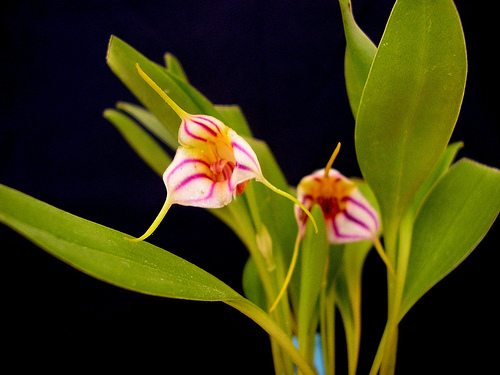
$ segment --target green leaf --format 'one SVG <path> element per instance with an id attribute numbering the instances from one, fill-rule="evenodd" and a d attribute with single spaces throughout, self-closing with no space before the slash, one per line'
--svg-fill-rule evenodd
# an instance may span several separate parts
<path id="1" fill-rule="evenodd" d="M 175 151 L 179 145 L 177 138 L 173 134 L 148 110 L 140 106 L 134 104 L 122 102 L 118 102 L 116 105 L 117 109 L 122 111 L 133 117 L 147 129 L 159 139 L 163 142 L 171 149 Z"/>
<path id="2" fill-rule="evenodd" d="M 161 176 L 171 162 L 171 159 L 153 137 L 152 137 L 135 122 L 123 113 L 112 109 L 104 110 L 104 117 L 114 125 L 130 145 L 137 153 L 157 174 Z"/>
<path id="3" fill-rule="evenodd" d="M 464 37 L 458 14 L 451 0 L 399 0 L 395 4 L 371 68 L 363 93 L 358 111 L 355 135 L 357 156 L 362 173 L 374 192 L 381 207 L 385 228 L 394 235 L 401 218 L 418 189 L 431 173 L 444 151 L 453 130 L 460 108 L 464 91 L 467 66 Z"/>
<path id="4" fill-rule="evenodd" d="M 180 62 L 179 61 L 174 55 L 170 53 L 166 53 L 164 56 L 165 64 L 167 69 L 170 73 L 174 74 L 182 80 L 187 83 L 188 83 L 188 79 Z"/>
<path id="5" fill-rule="evenodd" d="M 117 37 L 112 36 L 109 43 L 107 57 L 107 63 L 117 76 L 139 100 L 149 110 L 164 124 L 176 138 L 181 120 L 175 113 L 151 87 L 141 78 L 137 71 L 136 64 L 138 63 L 144 72 L 164 90 L 185 111 L 192 114 L 204 114 L 213 116 L 220 119 L 220 115 L 210 102 L 180 77 L 165 68 L 151 61 Z"/>
<path id="6" fill-rule="evenodd" d="M 297 231 L 297 227 L 294 214 L 294 205 L 292 201 L 275 193 L 261 183 L 255 183 L 254 186 L 256 199 L 259 206 L 259 211 L 262 221 L 269 232 L 273 241 L 273 248 L 277 251 L 282 251 L 288 263 L 291 256 Z M 260 163 L 264 177 L 276 187 L 286 192 L 290 192 L 290 188 L 271 150 L 265 142 L 251 138 L 245 138 L 256 154 Z"/>
<path id="7" fill-rule="evenodd" d="M 248 137 L 252 136 L 251 130 L 241 109 L 238 105 L 216 105 L 215 107 L 225 120 L 225 124 L 235 130 L 239 135 Z"/>
<path id="8" fill-rule="evenodd" d="M 243 277 L 243 289 L 246 297 L 262 309 L 267 309 L 267 300 L 262 282 L 259 276 L 257 267 L 254 258 L 250 256 L 244 268 Z"/>
<path id="9" fill-rule="evenodd" d="M 124 239 L 125 234 L 75 216 L 0 184 L 0 221 L 19 233 L 51 254 L 77 269 L 98 279 L 129 290 L 156 296 L 203 301 L 222 301 L 235 308 L 252 319 L 271 335 L 304 373 L 310 375 L 315 373 L 301 356 L 288 337 L 266 313 L 217 278 L 194 265 L 168 252 L 146 242 L 133 243 Z"/>
<path id="10" fill-rule="evenodd" d="M 373 245 L 370 241 L 361 241 L 357 242 L 345 244 L 343 254 L 342 266 L 334 284 L 335 302 L 339 309 L 344 327 L 346 337 L 349 371 L 350 374 L 355 373 L 359 354 L 361 335 L 361 303 L 362 273 L 364 264 L 367 256 Z"/>
<path id="11" fill-rule="evenodd" d="M 130 46 L 115 36 L 112 36 L 109 42 L 107 57 L 107 63 L 111 69 L 115 74 L 139 100 L 148 109 L 168 128 L 171 133 L 177 136 L 178 128 L 180 124 L 180 119 L 175 113 L 139 75 L 136 67 L 136 63 L 161 87 L 168 90 L 169 96 L 180 106 L 187 112 L 196 112 L 197 108 L 187 95 L 170 78 L 166 73 L 166 69 L 157 64 L 152 62 Z"/>
<path id="12" fill-rule="evenodd" d="M 354 19 L 350 0 L 339 0 L 342 15 L 344 30 L 346 38 L 345 64 L 345 77 L 348 96 L 353 115 L 356 116 L 362 94 L 370 69 L 371 65 L 376 53 L 377 48 L 364 32 L 360 29 Z"/>
<path id="13" fill-rule="evenodd" d="M 458 152 L 463 146 L 463 142 L 456 142 L 449 145 L 441 157 L 438 163 L 434 169 L 431 174 L 417 192 L 414 198 L 410 208 L 415 216 L 426 196 L 434 185 L 448 170 L 450 166 L 455 159 Z"/>
<path id="14" fill-rule="evenodd" d="M 453 166 L 437 183 L 425 200 L 415 220 L 411 249 L 401 309 L 401 317 L 433 286 L 459 265 L 472 251 L 483 238 L 493 223 L 500 210 L 500 171 L 480 164 L 467 159 L 462 159 Z"/>
<path id="15" fill-rule="evenodd" d="M 318 308 L 321 286 L 325 276 L 325 264 L 326 266 L 330 247 L 327 241 L 327 237 L 325 223 L 321 209 L 318 205 L 314 205 L 311 212 L 318 226 L 318 232 L 316 234 L 310 219 L 306 226 L 306 232 L 301 244 L 300 280 L 300 296 L 297 320 L 297 335 L 299 342 L 299 349 L 306 359 L 312 360 L 312 352 L 314 348 L 314 338 L 316 331 L 316 325 L 319 318 L 319 313 Z"/>
<path id="16" fill-rule="evenodd" d="M 242 298 L 239 294 L 221 281 L 194 265 L 168 252 L 146 242 L 135 243 L 125 240 L 125 234 L 75 216 L 0 184 L 0 221 L 16 231 L 51 254 L 77 269 L 98 279 L 123 288 L 146 294 L 165 297 L 207 301 L 219 301 Z"/>
<path id="17" fill-rule="evenodd" d="M 345 244 L 342 253 L 343 254 L 341 266 L 337 266 L 338 273 L 329 277 L 335 277 L 333 285 L 334 289 L 334 300 L 339 309 L 344 327 L 346 338 L 349 371 L 350 375 L 356 373 L 361 339 L 361 304 L 362 274 L 365 261 L 368 254 L 373 245 L 371 241 L 359 241 Z M 365 181 L 357 179 L 353 179 L 363 195 L 377 211 L 379 214 L 379 209 L 374 195 Z M 334 249 L 340 247 L 335 245 Z"/>

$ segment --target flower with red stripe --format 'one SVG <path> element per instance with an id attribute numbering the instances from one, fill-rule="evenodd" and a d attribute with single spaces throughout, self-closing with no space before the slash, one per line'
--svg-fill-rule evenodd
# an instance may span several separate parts
<path id="1" fill-rule="evenodd" d="M 364 240 L 374 240 L 377 236 L 380 224 L 377 212 L 361 193 L 353 182 L 334 169 L 330 169 L 327 173 L 322 169 L 302 179 L 297 188 L 298 199 L 309 211 L 315 203 L 321 207 L 326 226 L 328 241 L 332 244 L 339 244 Z M 301 235 L 304 235 L 307 217 L 301 207 L 295 205 L 295 213 Z"/>
<path id="2" fill-rule="evenodd" d="M 182 109 L 137 65 L 139 74 L 165 101 L 177 114 L 182 119 L 178 135 L 179 146 L 172 162 L 163 174 L 163 178 L 167 191 L 167 197 L 163 207 L 153 223 L 143 236 L 132 240 L 137 241 L 143 240 L 153 233 L 173 204 L 206 208 L 219 208 L 229 204 L 235 196 L 244 192 L 249 180 L 254 179 L 264 184 L 272 190 L 290 199 L 304 209 L 307 215 L 311 215 L 308 210 L 297 199 L 273 186 L 263 176 L 259 162 L 255 153 L 248 143 L 233 130 L 214 117 L 203 115 L 191 115 Z"/>
<path id="3" fill-rule="evenodd" d="M 295 205 L 295 215 L 299 228 L 289 269 L 282 287 L 270 310 L 271 311 L 275 308 L 285 293 L 292 276 L 298 257 L 300 243 L 304 236 L 308 217 L 307 213 L 316 203 L 321 208 L 325 223 L 327 239 L 330 244 L 342 244 L 364 240 L 370 240 L 391 273 L 395 275 L 394 271 L 378 238 L 380 223 L 378 213 L 361 193 L 356 184 L 331 167 L 340 149 L 340 142 L 336 148 L 325 168 L 304 177 L 297 186 L 297 199 L 302 205 Z"/>

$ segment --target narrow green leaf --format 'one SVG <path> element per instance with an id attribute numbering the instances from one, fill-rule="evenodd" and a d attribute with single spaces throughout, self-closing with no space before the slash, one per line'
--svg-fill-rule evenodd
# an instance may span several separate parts
<path id="1" fill-rule="evenodd" d="M 241 109 L 238 105 L 216 105 L 215 107 L 223 117 L 225 120 L 225 124 L 235 130 L 239 135 L 248 137 L 252 137 L 251 130 Z"/>
<path id="2" fill-rule="evenodd" d="M 188 96 L 192 103 L 196 106 L 197 110 L 196 112 L 187 112 L 194 114 L 203 114 L 212 116 L 224 121 L 219 112 L 215 108 L 213 104 L 202 94 L 195 88 L 171 72 L 167 71 L 166 73 L 172 81 L 174 81 L 176 85 L 182 89 L 184 93 Z M 185 108 L 181 106 L 183 109 Z"/>
<path id="3" fill-rule="evenodd" d="M 192 114 L 205 114 L 220 118 L 220 115 L 210 102 L 176 74 L 169 71 L 165 68 L 151 61 L 133 48 L 115 36 L 112 36 L 109 43 L 107 57 L 107 63 L 115 74 L 121 80 L 146 108 L 150 110 L 168 129 L 176 138 L 181 121 L 175 113 L 161 98 L 140 76 L 137 71 L 136 64 L 138 63 L 143 71 L 165 91 L 185 111 Z"/>
<path id="4" fill-rule="evenodd" d="M 354 19 L 350 0 L 339 0 L 341 10 L 346 41 L 345 62 L 345 77 L 348 96 L 352 112 L 355 118 L 356 117 L 361 97 L 370 69 L 371 65 L 376 53 L 377 48 L 364 32 L 360 29 Z"/>
<path id="5" fill-rule="evenodd" d="M 355 374 L 356 372 L 359 355 L 361 336 L 361 303 L 362 275 L 363 267 L 367 256 L 373 245 L 370 241 L 360 241 L 344 245 L 342 267 L 335 280 L 334 289 L 334 300 L 340 312 L 345 331 L 347 350 L 349 374 Z"/>
<path id="6" fill-rule="evenodd" d="M 229 299 L 243 299 L 240 295 L 224 283 L 196 266 L 168 252 L 146 242 L 135 243 L 125 240 L 125 234 L 75 216 L 0 184 L 0 221 L 19 233 L 51 254 L 77 269 L 98 279 L 123 288 L 146 294 L 165 297 L 206 301 L 221 301 Z"/>
<path id="7" fill-rule="evenodd" d="M 394 233 L 400 220 L 418 189 L 431 173 L 445 149 L 457 119 L 463 96 L 467 69 L 465 43 L 459 17 L 452 0 L 399 0 L 395 4 L 371 68 L 363 93 L 357 115 L 355 138 L 358 161 L 364 177 L 374 191 L 381 208 L 386 229 Z"/>
<path id="8" fill-rule="evenodd" d="M 165 143 L 169 148 L 175 151 L 179 145 L 176 137 L 148 110 L 140 106 L 134 104 L 122 102 L 118 102 L 116 105 L 117 109 L 122 111 L 133 117 L 147 129 L 159 139 Z"/>
<path id="9" fill-rule="evenodd" d="M 172 54 L 167 52 L 164 56 L 165 64 L 167 69 L 170 73 L 174 74 L 180 78 L 182 80 L 187 83 L 188 83 L 188 79 L 181 64 L 177 58 Z"/>
<path id="10" fill-rule="evenodd" d="M 294 204 L 290 200 L 275 193 L 270 190 L 261 183 L 254 183 L 255 194 L 259 207 L 260 216 L 264 224 L 268 230 L 273 240 L 273 249 L 283 252 L 286 262 L 290 260 L 297 231 L 297 227 L 293 210 Z M 262 169 L 263 174 L 273 185 L 286 192 L 290 192 L 290 188 L 274 156 L 266 143 L 262 141 L 251 138 L 244 138 L 256 153 Z"/>
<path id="11" fill-rule="evenodd" d="M 312 355 L 314 347 L 314 338 L 316 331 L 316 324 L 319 318 L 318 306 L 321 287 L 325 274 L 325 268 L 329 254 L 330 247 L 327 241 L 326 229 L 322 211 L 320 207 L 316 205 L 312 208 L 312 213 L 318 225 L 318 233 L 315 232 L 310 219 L 307 223 L 306 230 L 301 246 L 300 283 L 300 299 L 297 320 L 297 334 L 299 342 L 299 350 L 306 358 L 312 360 Z"/>
<path id="12" fill-rule="evenodd" d="M 264 310 L 267 309 L 267 300 L 264 288 L 260 279 L 255 261 L 252 257 L 249 257 L 244 269 L 243 276 L 243 289 L 246 297 L 251 301 Z"/>
<path id="13" fill-rule="evenodd" d="M 362 274 L 365 261 L 368 254 L 373 245 L 371 241 L 359 241 L 345 244 L 342 254 L 341 267 L 337 266 L 339 273 L 329 276 L 333 278 L 334 296 L 334 300 L 339 309 L 344 326 L 346 338 L 349 374 L 355 374 L 357 368 L 361 337 L 361 302 Z M 353 179 L 365 198 L 369 201 L 376 210 L 380 213 L 374 194 L 366 183 L 367 182 L 357 179 Z"/>
<path id="14" fill-rule="evenodd" d="M 171 159 L 153 137 L 152 137 L 134 121 L 123 113 L 112 109 L 104 110 L 104 117 L 114 125 L 133 149 L 157 174 L 161 176 L 171 162 Z"/>
<path id="15" fill-rule="evenodd" d="M 148 109 L 168 128 L 171 133 L 177 136 L 178 128 L 180 124 L 180 119 L 175 113 L 139 75 L 136 67 L 136 63 L 161 87 L 167 90 L 170 97 L 187 112 L 193 113 L 197 112 L 197 107 L 178 85 L 167 75 L 166 69 L 151 61 L 127 44 L 113 35 L 109 42 L 107 56 L 107 63 L 111 69 L 115 74 L 139 100 Z"/>
<path id="16" fill-rule="evenodd" d="M 401 317 L 433 286 L 459 265 L 472 251 L 483 238 L 496 218 L 500 210 L 500 171 L 480 164 L 467 159 L 462 159 L 453 166 L 438 182 L 424 201 L 415 221 L 407 274 L 401 308 Z"/>

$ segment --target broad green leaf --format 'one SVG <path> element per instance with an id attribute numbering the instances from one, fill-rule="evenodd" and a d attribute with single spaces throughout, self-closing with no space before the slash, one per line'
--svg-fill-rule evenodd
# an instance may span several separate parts
<path id="1" fill-rule="evenodd" d="M 104 117 L 114 125 L 134 150 L 157 174 L 161 176 L 171 162 L 171 159 L 153 137 L 152 137 L 134 121 L 123 113 L 112 109 L 104 110 Z"/>
<path id="2" fill-rule="evenodd" d="M 167 69 L 170 73 L 174 74 L 187 83 L 188 81 L 187 75 L 186 75 L 182 66 L 178 59 L 172 54 L 170 53 L 165 53 L 164 57 L 165 63 Z"/>
<path id="3" fill-rule="evenodd" d="M 175 151 L 179 145 L 177 138 L 148 110 L 140 106 L 134 104 L 122 102 L 118 102 L 115 107 L 133 117 L 159 139 L 165 143 L 169 148 Z"/>
<path id="4" fill-rule="evenodd" d="M 500 171 L 480 164 L 467 159 L 462 159 L 453 166 L 438 182 L 426 198 L 415 220 L 411 249 L 401 309 L 401 317 L 433 286 L 459 265 L 472 251 L 483 238 L 499 213 L 500 207 Z"/>
<path id="5" fill-rule="evenodd" d="M 460 20 L 452 0 L 398 0 L 393 9 L 375 57 L 366 83 L 358 110 L 355 135 L 356 150 L 361 171 L 376 195 L 381 208 L 386 230 L 394 235 L 400 220 L 418 189 L 431 173 L 445 149 L 457 119 L 464 91 L 467 66 L 465 44 Z"/>
<path id="6" fill-rule="evenodd" d="M 428 193 L 434 185 L 448 170 L 450 166 L 453 162 L 458 152 L 463 146 L 463 142 L 456 142 L 449 145 L 441 157 L 438 163 L 430 175 L 424 183 L 419 189 L 415 195 L 410 207 L 414 216 L 418 210 L 425 198 Z"/>
<path id="7" fill-rule="evenodd" d="M 0 222 L 5 224 L 48 252 L 77 269 L 98 279 L 123 288 L 138 292 L 157 296 L 206 301 L 220 301 L 228 299 L 242 299 L 240 295 L 224 283 L 203 270 L 171 253 L 145 242 L 134 243 L 126 240 L 125 234 L 75 216 L 0 184 Z"/>
<path id="8" fill-rule="evenodd" d="M 288 337 L 266 313 L 217 278 L 194 265 L 168 252 L 146 242 L 135 243 L 125 240 L 125 234 L 75 216 L 0 184 L 0 221 L 56 257 L 77 269 L 98 279 L 126 289 L 155 296 L 204 301 L 222 301 L 235 308 L 253 320 L 269 333 L 304 373 L 310 375 L 315 373 L 301 356 Z"/>
<path id="9" fill-rule="evenodd" d="M 364 86 L 370 70 L 371 65 L 377 50 L 377 48 L 364 32 L 360 29 L 354 19 L 350 0 L 339 0 L 341 10 L 344 29 L 346 40 L 345 63 L 345 77 L 348 96 L 353 115 L 356 116 Z"/>

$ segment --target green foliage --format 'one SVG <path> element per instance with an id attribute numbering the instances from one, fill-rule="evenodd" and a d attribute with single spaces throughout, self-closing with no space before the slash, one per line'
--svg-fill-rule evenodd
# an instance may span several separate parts
<path id="1" fill-rule="evenodd" d="M 344 62 L 346 87 L 352 112 L 355 118 L 356 117 L 361 97 L 377 48 L 364 32 L 359 28 L 354 19 L 351 2 L 350 0 L 339 0 L 341 10 L 344 29 L 346 40 L 345 63 Z"/>
<path id="2" fill-rule="evenodd" d="M 466 159 L 451 165 L 463 143 L 448 144 L 459 112 L 464 91 L 467 67 L 465 44 L 460 21 L 452 0 L 397 0 L 378 48 L 370 40 L 354 21 L 350 0 L 339 0 L 346 40 L 345 77 L 350 106 L 356 120 L 355 139 L 357 156 L 365 181 L 356 181 L 357 186 L 380 214 L 387 255 L 394 267 L 396 276 L 388 275 L 388 320 L 371 372 L 389 374 L 394 371 L 399 323 L 412 306 L 431 288 L 460 264 L 484 237 L 500 211 L 500 171 Z M 271 314 L 265 313 L 281 288 L 294 246 L 297 230 L 292 203 L 261 184 L 250 182 L 245 193 L 223 208 L 209 210 L 236 233 L 248 250 L 250 256 L 243 275 L 244 298 L 219 279 L 171 253 L 145 242 L 134 243 L 124 239 L 125 234 L 67 213 L 0 184 L 0 221 L 56 257 L 87 274 L 114 285 L 145 294 L 171 298 L 225 302 L 251 318 L 270 334 L 276 373 L 294 373 L 291 358 L 303 373 L 311 375 L 315 333 L 320 322 L 328 374 L 332 374 L 335 361 L 335 305 L 340 312 L 346 334 L 349 374 L 356 374 L 361 336 L 361 285 L 364 262 L 372 244 L 366 241 L 335 246 L 328 244 L 323 216 L 318 206 L 312 209 L 320 231 L 316 234 L 309 220 L 289 292 Z M 180 119 L 163 100 L 137 73 L 136 63 L 182 108 L 189 113 L 215 116 L 245 138 L 259 159 L 264 176 L 275 186 L 284 191 L 293 192 L 266 142 L 255 139 L 240 108 L 236 105 L 214 105 L 190 84 L 182 65 L 172 54 L 165 54 L 165 66 L 154 63 L 114 35 L 109 42 L 107 61 L 111 69 L 144 106 L 119 101 L 114 109 L 107 109 L 104 114 L 147 165 L 161 176 L 172 160 L 163 145 L 175 153 Z M 295 349 L 291 341 L 293 333 L 299 337 L 299 350 Z"/>
<path id="3" fill-rule="evenodd" d="M 500 210 L 500 171 L 480 164 L 467 159 L 462 159 L 453 166 L 438 182 L 426 198 L 415 220 L 409 260 L 401 311 L 401 318 L 422 295 L 454 269 L 467 257 L 482 239 L 495 220 Z"/>
<path id="4" fill-rule="evenodd" d="M 146 242 L 136 243 L 125 240 L 125 234 L 75 216 L 9 188 L 0 185 L 0 221 L 7 225 L 56 257 L 85 273 L 99 279 L 123 288 L 147 294 L 165 297 L 209 301 L 218 301 L 241 298 L 235 291 L 213 276 L 190 263 L 168 252 Z"/>
<path id="5" fill-rule="evenodd" d="M 395 231 L 399 221 L 411 202 L 415 193 L 432 171 L 445 149 L 457 119 L 464 92 L 467 64 L 464 38 L 459 17 L 451 0 L 399 0 L 394 7 L 373 62 L 363 93 L 357 116 L 355 138 L 358 160 L 363 175 L 375 193 L 381 207 L 384 224 L 389 231 Z"/>
<path id="6" fill-rule="evenodd" d="M 110 121 L 117 129 L 127 141 L 129 144 L 146 163 L 151 168 L 159 175 L 162 175 L 165 170 L 172 160 L 165 151 L 159 145 L 149 133 L 148 133 L 134 121 L 131 118 L 120 112 L 112 109 L 109 109 L 104 112 L 104 117 Z"/>

